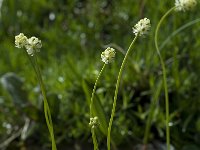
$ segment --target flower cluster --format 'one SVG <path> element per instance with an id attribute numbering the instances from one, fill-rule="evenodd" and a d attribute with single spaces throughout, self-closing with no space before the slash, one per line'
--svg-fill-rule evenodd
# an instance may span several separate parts
<path id="1" fill-rule="evenodd" d="M 99 126 L 99 124 L 98 117 L 95 116 L 94 118 L 90 118 L 89 126 L 94 129 L 95 128 Z"/>
<path id="2" fill-rule="evenodd" d="M 17 48 L 24 48 L 27 43 L 27 39 L 28 40 L 26 36 L 22 33 L 18 34 L 20 35 L 15 36 L 15 44 Z"/>
<path id="3" fill-rule="evenodd" d="M 102 61 L 106 64 L 110 63 L 114 60 L 115 54 L 115 52 L 116 54 L 115 49 L 108 47 L 103 53 L 102 51 L 101 57 Z"/>
<path id="4" fill-rule="evenodd" d="M 149 19 L 145 18 L 143 19 L 142 19 L 131 29 L 133 29 L 133 33 L 137 36 L 138 34 L 138 36 L 142 36 L 148 34 L 149 31 L 151 26 L 150 21 Z"/>
<path id="5" fill-rule="evenodd" d="M 176 11 L 183 11 L 192 10 L 197 4 L 196 0 L 175 0 Z"/>
<path id="6" fill-rule="evenodd" d="M 27 51 L 28 54 L 32 56 L 33 56 L 35 52 L 39 52 L 41 47 L 42 47 L 41 40 L 39 40 L 39 39 L 35 37 L 30 37 L 32 38 L 29 38 L 25 47 L 26 47 Z"/>
<path id="7" fill-rule="evenodd" d="M 36 53 L 34 52 L 39 52 L 41 47 L 42 47 L 41 39 L 40 41 L 38 38 L 34 37 L 29 38 L 29 39 L 22 33 L 18 34 L 20 35 L 15 36 L 15 46 L 18 48 L 25 48 L 28 54 L 32 56 Z"/>

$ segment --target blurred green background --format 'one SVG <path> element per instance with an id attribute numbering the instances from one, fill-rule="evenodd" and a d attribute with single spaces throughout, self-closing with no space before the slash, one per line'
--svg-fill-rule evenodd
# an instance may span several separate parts
<path id="1" fill-rule="evenodd" d="M 154 108 L 149 138 L 149 148 L 161 150 L 165 143 L 165 111 L 164 92 L 162 88 L 162 70 L 157 56 L 155 52 L 154 40 L 154 30 L 161 16 L 174 5 L 174 1 L 158 0 L 149 1 L 141 0 L 0 0 L 0 76 L 1 80 L 0 89 L 0 149 L 17 150 L 41 150 L 50 149 L 51 144 L 43 113 L 42 100 L 38 83 L 31 65 L 22 49 L 15 48 L 14 37 L 21 32 L 29 37 L 35 36 L 42 40 L 43 47 L 39 55 L 39 62 L 42 72 L 52 113 L 58 149 L 69 150 L 92 150 L 92 143 L 89 125 L 89 101 L 95 80 L 103 64 L 100 58 L 101 52 L 108 46 L 114 47 L 117 51 L 115 62 L 107 66 L 97 88 L 96 101 L 95 107 L 102 123 L 97 133 L 100 149 L 106 149 L 106 143 L 105 128 L 109 120 L 117 75 L 125 52 L 133 38 L 132 28 L 140 18 L 146 17 L 150 19 L 152 24 L 152 30 L 147 37 L 138 39 L 130 56 L 122 79 L 112 133 L 113 145 L 120 150 L 140 149 L 143 142 L 144 133 L 150 108 Z M 171 143 L 176 150 L 200 150 L 200 77 L 200 51 L 200 23 L 198 19 L 195 24 L 191 25 L 178 34 L 167 41 L 162 50 L 167 70 L 167 79 L 169 86 L 170 109 Z M 200 18 L 199 3 L 196 10 L 183 13 L 173 12 L 162 25 L 159 37 L 160 46 L 172 33 L 185 24 Z"/>

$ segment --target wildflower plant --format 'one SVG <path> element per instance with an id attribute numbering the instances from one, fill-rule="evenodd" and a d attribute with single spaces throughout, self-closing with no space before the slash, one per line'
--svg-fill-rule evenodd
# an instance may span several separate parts
<path id="1" fill-rule="evenodd" d="M 25 52 L 31 63 L 33 67 L 37 77 L 41 90 L 43 96 L 44 108 L 44 113 L 46 121 L 47 126 L 50 134 L 52 145 L 52 150 L 57 150 L 54 134 L 53 124 L 52 121 L 51 114 L 49 106 L 46 95 L 46 93 L 44 85 L 41 74 L 39 66 L 37 62 L 37 57 L 36 52 L 40 52 L 40 50 L 42 46 L 41 40 L 35 37 L 32 37 L 28 39 L 23 33 L 18 34 L 20 35 L 15 36 L 15 47 L 20 48 L 25 48 L 26 52 Z"/>
<path id="2" fill-rule="evenodd" d="M 101 55 L 102 62 L 104 62 L 104 64 L 99 73 L 96 80 L 94 85 L 92 94 L 90 102 L 90 120 L 89 125 L 91 128 L 92 137 L 94 146 L 94 150 L 98 150 L 98 145 L 95 133 L 95 127 L 96 129 L 99 125 L 98 117 L 96 116 L 92 116 L 94 115 L 93 112 L 93 106 L 94 96 L 97 86 L 99 79 L 101 76 L 104 70 L 106 65 L 113 62 L 116 53 L 114 48 L 109 47 L 105 49 L 106 50 L 102 52 Z"/>
<path id="3" fill-rule="evenodd" d="M 153 104 L 150 108 L 150 113 L 148 117 L 147 124 L 145 131 L 145 135 L 143 140 L 144 144 L 147 144 L 150 127 L 152 116 L 151 111 L 154 107 L 158 96 L 164 85 L 165 101 L 166 136 L 167 150 L 170 150 L 170 135 L 169 120 L 170 122 L 169 113 L 169 101 L 167 80 L 165 63 L 160 52 L 160 48 L 158 45 L 158 35 L 160 27 L 165 18 L 173 11 L 181 12 L 185 12 L 194 9 L 197 4 L 197 0 L 175 0 L 174 6 L 166 12 L 160 20 L 156 27 L 154 40 L 156 49 L 162 68 L 162 82 L 158 85 L 159 89 L 156 94 Z M 42 44 L 41 40 L 36 37 L 27 38 L 23 33 L 18 34 L 20 35 L 15 36 L 15 47 L 24 49 L 26 54 L 32 65 L 37 77 L 41 90 L 43 98 L 44 106 L 44 113 L 46 121 L 47 126 L 50 134 L 52 145 L 52 150 L 57 150 L 54 134 L 53 124 L 51 116 L 51 113 L 47 99 L 45 89 L 40 70 L 39 66 L 37 62 L 37 54 L 40 50 L 42 48 Z M 148 18 L 144 18 L 139 20 L 137 24 L 133 27 L 132 26 L 132 31 L 134 35 L 134 38 L 131 43 L 126 53 L 119 70 L 117 79 L 116 83 L 111 114 L 108 127 L 107 134 L 107 150 L 111 150 L 111 134 L 112 126 L 115 115 L 116 108 L 119 89 L 120 83 L 124 69 L 128 59 L 129 55 L 133 49 L 134 44 L 139 37 L 143 37 L 149 34 L 151 26 L 151 22 Z M 97 138 L 95 132 L 101 124 L 100 123 L 100 115 L 99 117 L 95 114 L 93 109 L 94 101 L 94 97 L 97 87 L 100 78 L 104 71 L 106 66 L 114 61 L 116 53 L 114 48 L 108 47 L 101 53 L 101 59 L 103 63 L 102 67 L 96 79 L 91 96 L 90 103 L 90 115 L 89 126 L 91 130 L 92 138 L 94 146 L 94 150 L 99 150 Z"/>
<path id="4" fill-rule="evenodd" d="M 108 128 L 107 139 L 107 149 L 110 150 L 111 137 L 111 133 L 112 125 L 115 113 L 115 111 L 117 99 L 119 88 L 119 86 L 122 75 L 123 70 L 127 61 L 128 56 L 130 53 L 132 49 L 134 44 L 136 41 L 138 37 L 139 36 L 143 36 L 149 33 L 147 32 L 149 31 L 151 26 L 150 21 L 149 19 L 145 18 L 143 19 L 141 19 L 133 28 L 133 32 L 135 35 L 135 37 L 131 43 L 127 51 L 120 68 L 117 79 L 115 91 L 114 97 L 112 110 L 110 119 Z"/>
<path id="5" fill-rule="evenodd" d="M 169 116 L 169 102 L 168 89 L 166 73 L 166 69 L 165 64 L 159 49 L 158 42 L 158 32 L 162 23 L 167 16 L 172 12 L 175 10 L 176 11 L 183 11 L 183 12 L 191 10 L 197 5 L 197 1 L 195 0 L 175 0 L 175 6 L 168 10 L 161 18 L 158 24 L 157 25 L 155 33 L 154 41 L 155 43 L 156 51 L 158 55 L 162 68 L 163 82 L 165 95 L 166 119 L 166 134 L 167 150 L 170 150 L 170 137 Z"/>

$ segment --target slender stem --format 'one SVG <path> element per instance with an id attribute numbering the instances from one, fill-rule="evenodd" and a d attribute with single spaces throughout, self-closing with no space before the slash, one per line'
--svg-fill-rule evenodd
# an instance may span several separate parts
<path id="1" fill-rule="evenodd" d="M 164 87 L 165 95 L 166 115 L 166 138 L 167 146 L 167 150 L 170 150 L 170 135 L 169 120 L 169 104 L 168 89 L 166 77 L 166 71 L 165 64 L 161 55 L 158 45 L 158 32 L 160 28 L 161 24 L 166 17 L 176 8 L 174 7 L 172 8 L 165 13 L 160 20 L 156 28 L 155 35 L 154 39 L 155 43 L 156 50 L 159 57 L 162 68 L 163 74 L 163 79 Z"/>
<path id="2" fill-rule="evenodd" d="M 99 74 L 95 82 L 92 94 L 90 104 L 90 119 L 92 116 L 92 108 L 94 99 L 94 95 L 96 90 L 99 79 L 106 65 L 105 62 L 100 72 L 99 73 Z"/>
<path id="3" fill-rule="evenodd" d="M 93 142 L 94 146 L 94 150 L 99 150 L 98 145 L 97 139 L 96 138 L 95 129 L 91 128 L 93 129 L 91 129 Z"/>
<path id="4" fill-rule="evenodd" d="M 40 83 L 42 94 L 44 99 L 44 103 L 46 106 L 47 113 L 50 120 L 49 119 L 51 126 L 53 125 L 52 121 L 51 114 L 48 102 L 46 96 L 46 94 L 44 84 L 42 79 L 41 72 L 39 66 L 37 62 L 37 55 L 35 55 L 34 58 L 34 63 L 36 67 L 35 66 L 36 70 L 36 71 L 38 75 L 39 85 Z"/>
<path id="5" fill-rule="evenodd" d="M 113 104 L 111 116 L 108 129 L 107 142 L 107 149 L 110 150 L 110 145 L 111 137 L 110 133 L 111 135 L 111 131 L 113 120 L 115 113 L 116 103 L 118 94 L 119 86 L 122 74 L 126 61 L 131 50 L 138 36 L 135 36 L 135 37 L 129 47 L 125 56 L 121 65 L 117 80 L 115 92 Z"/>
<path id="6" fill-rule="evenodd" d="M 38 81 L 40 81 L 40 74 L 35 64 L 35 63 L 30 55 L 25 51 L 24 51 L 28 58 L 31 63 L 32 66 L 36 74 Z M 48 120 L 49 116 L 48 118 L 47 108 L 46 101 L 44 101 L 44 112 L 46 120 L 47 126 L 50 132 L 51 130 L 51 126 L 49 122 L 49 118 Z"/>
<path id="7" fill-rule="evenodd" d="M 99 73 L 99 74 L 95 82 L 92 94 L 90 104 L 90 118 L 94 117 L 91 115 L 93 115 L 92 112 L 93 103 L 94 99 L 94 95 L 96 90 L 99 79 L 106 65 L 105 62 L 100 72 Z M 94 150 L 98 150 L 98 144 L 95 133 L 95 130 L 91 128 L 92 137 L 94 146 Z"/>
<path id="8" fill-rule="evenodd" d="M 33 61 L 31 56 L 29 55 L 28 54 L 26 51 L 24 51 L 32 65 L 32 67 L 33 67 L 37 77 L 38 81 L 40 81 L 40 75 L 39 71 L 36 67 L 35 63 Z M 49 107 L 45 107 L 48 105 L 48 102 L 47 105 L 46 105 L 46 101 L 44 101 L 45 105 L 44 103 L 44 111 L 46 112 L 44 112 L 46 116 L 46 120 L 47 118 L 48 120 L 48 115 L 46 110 L 50 108 Z M 49 122 L 49 119 L 47 122 L 48 129 L 50 130 L 51 129 L 50 125 L 51 126 Z M 51 123 L 52 125 L 52 122 Z"/>
<path id="9" fill-rule="evenodd" d="M 57 150 L 57 149 L 54 136 L 53 125 L 51 115 L 50 109 L 48 103 L 46 96 L 45 88 L 43 82 L 41 74 L 38 63 L 37 62 L 37 57 L 35 54 L 33 57 L 33 62 L 32 59 L 31 60 L 30 56 L 28 56 L 33 66 L 35 72 L 37 76 L 38 81 L 40 86 L 44 101 L 44 112 L 47 125 L 51 138 L 52 142 L 52 150 Z"/>

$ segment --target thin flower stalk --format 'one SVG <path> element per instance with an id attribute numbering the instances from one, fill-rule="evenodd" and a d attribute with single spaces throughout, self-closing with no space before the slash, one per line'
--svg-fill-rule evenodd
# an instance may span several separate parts
<path id="1" fill-rule="evenodd" d="M 92 115 L 92 110 L 94 98 L 95 93 L 99 79 L 101 76 L 105 68 L 106 64 L 105 62 L 103 66 L 101 69 L 101 70 L 98 75 L 94 85 L 92 94 L 90 102 L 90 118 L 94 117 Z"/>
<path id="2" fill-rule="evenodd" d="M 111 116 L 109 123 L 107 138 L 107 149 L 110 150 L 111 134 L 112 125 L 114 116 L 115 115 L 115 111 L 117 99 L 119 87 L 120 82 L 123 70 L 127 60 L 129 54 L 131 50 L 132 49 L 135 42 L 138 36 L 135 36 L 134 40 L 132 42 L 129 47 L 127 52 L 125 56 L 121 66 L 120 69 L 118 76 L 116 85 L 114 98 L 113 105 L 112 109 Z"/>
<path id="3" fill-rule="evenodd" d="M 94 150 L 98 150 L 98 144 L 95 133 L 95 127 L 96 129 L 99 125 L 98 118 L 96 115 L 93 119 L 93 108 L 94 96 L 97 86 L 99 79 L 101 76 L 104 70 L 106 65 L 112 62 L 113 62 L 113 61 L 115 57 L 115 49 L 114 49 L 110 47 L 107 47 L 109 48 L 105 48 L 107 49 L 101 53 L 101 58 L 104 63 L 104 64 L 100 72 L 99 73 L 95 82 L 92 94 L 90 104 L 90 122 L 89 124 L 91 128 L 92 137 L 94 146 Z"/>
<path id="4" fill-rule="evenodd" d="M 90 120 L 93 116 L 92 109 L 93 109 L 93 105 L 94 97 L 97 86 L 99 79 L 101 76 L 105 68 L 106 64 L 105 62 L 95 82 L 91 98 L 90 105 Z M 95 128 L 91 127 L 92 138 L 93 140 L 94 150 L 98 150 L 98 144 L 95 133 Z"/>
<path id="5" fill-rule="evenodd" d="M 99 150 L 98 146 L 97 137 L 96 139 L 95 129 L 93 128 L 91 128 L 92 136 L 93 141 L 94 145 L 94 150 Z"/>
<path id="6" fill-rule="evenodd" d="M 117 100 L 117 99 L 119 88 L 120 83 L 123 71 L 124 68 L 127 61 L 128 56 L 133 47 L 134 44 L 139 36 L 143 36 L 147 35 L 149 31 L 151 26 L 150 21 L 149 19 L 145 18 L 143 19 L 141 19 L 133 28 L 133 33 L 135 34 L 135 38 L 133 40 L 130 45 L 122 62 L 118 75 L 116 85 L 114 97 L 112 110 L 110 119 L 108 128 L 107 139 L 107 149 L 110 150 L 111 136 L 111 132 L 113 121 L 115 115 L 115 111 Z"/>
<path id="7" fill-rule="evenodd" d="M 94 150 L 99 150 L 98 145 L 97 138 L 96 137 L 95 130 L 100 124 L 98 120 L 98 117 L 96 116 L 92 118 L 90 118 L 90 122 L 89 125 L 91 128 L 92 137 L 94 148 Z"/>
<path id="8" fill-rule="evenodd" d="M 158 32 L 163 21 L 169 14 L 175 10 L 176 11 L 184 12 L 187 11 L 191 10 L 197 5 L 197 1 L 195 0 L 175 0 L 175 6 L 170 9 L 163 15 L 158 24 L 156 28 L 154 40 L 157 53 L 159 57 L 162 68 L 163 76 L 163 80 L 165 95 L 166 119 L 166 134 L 167 150 L 170 150 L 170 133 L 169 120 L 170 122 L 169 113 L 169 104 L 168 89 L 166 73 L 166 69 L 165 64 L 160 52 L 158 45 Z"/>
<path id="9" fill-rule="evenodd" d="M 158 32 L 160 28 L 161 24 L 166 17 L 173 11 L 174 11 L 176 7 L 174 7 L 172 8 L 166 12 L 160 20 L 156 28 L 154 40 L 157 54 L 158 54 L 159 58 L 162 68 L 163 82 L 164 86 L 165 98 L 166 120 L 166 138 L 167 146 L 167 150 L 170 150 L 170 135 L 169 118 L 169 104 L 168 89 L 167 80 L 166 73 L 166 69 L 165 64 L 159 49 L 158 44 Z"/>
<path id="10" fill-rule="evenodd" d="M 57 150 L 55 139 L 54 134 L 53 124 L 52 121 L 51 114 L 47 99 L 46 94 L 45 88 L 44 85 L 41 74 L 39 66 L 37 62 L 37 55 L 35 55 L 33 56 L 34 60 L 34 63 L 36 70 L 35 70 L 37 75 L 38 81 L 39 82 L 42 93 L 43 98 L 44 102 L 44 110 L 46 122 L 49 130 L 52 142 L 52 150 Z"/>
<path id="11" fill-rule="evenodd" d="M 47 126 L 50 134 L 52 145 L 52 150 L 57 150 L 54 134 L 53 126 L 50 109 L 48 103 L 46 95 L 46 93 L 42 78 L 39 66 L 37 62 L 37 52 L 40 52 L 40 50 L 42 46 L 41 40 L 35 37 L 32 37 L 28 39 L 23 33 L 18 34 L 20 35 L 15 36 L 15 46 L 18 48 L 25 48 L 26 50 L 26 54 L 32 65 L 37 77 L 41 90 L 44 102 L 44 113 Z"/>

